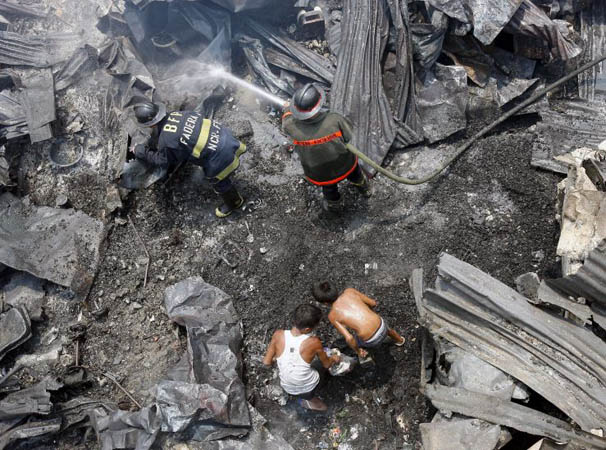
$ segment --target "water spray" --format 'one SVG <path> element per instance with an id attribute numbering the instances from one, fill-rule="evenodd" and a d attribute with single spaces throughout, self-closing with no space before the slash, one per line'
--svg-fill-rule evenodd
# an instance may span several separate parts
<path id="1" fill-rule="evenodd" d="M 400 176 L 382 167 L 350 143 L 347 144 L 347 149 L 377 171 L 393 181 L 403 184 L 410 185 L 416 185 L 425 183 L 436 177 L 479 139 L 483 137 L 500 124 L 566 82 L 583 72 L 606 60 L 606 55 L 603 55 L 586 64 L 541 90 L 517 106 L 501 116 L 495 121 L 478 132 L 470 139 L 462 145 L 456 148 L 455 153 L 450 157 L 439 167 L 431 173 L 419 179 L 413 179 Z M 211 69 L 210 75 L 231 81 L 235 84 L 247 89 L 279 106 L 283 109 L 287 107 L 288 103 L 278 97 L 227 72 L 222 68 Z"/>
<path id="2" fill-rule="evenodd" d="M 286 101 L 277 96 L 266 91 L 260 87 L 252 84 L 226 71 L 221 67 L 216 67 L 210 71 L 209 76 L 216 78 L 220 78 L 229 81 L 238 86 L 248 90 L 270 102 L 283 108 L 286 102 Z"/>

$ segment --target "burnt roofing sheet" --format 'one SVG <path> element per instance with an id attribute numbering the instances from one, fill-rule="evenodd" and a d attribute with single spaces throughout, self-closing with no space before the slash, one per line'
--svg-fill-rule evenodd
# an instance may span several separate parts
<path id="1" fill-rule="evenodd" d="M 596 0 L 590 7 L 582 11 L 579 15 L 581 37 L 586 44 L 584 59 L 589 61 L 603 55 L 606 48 L 606 2 L 602 1 Z M 584 99 L 591 101 L 597 101 L 604 100 L 606 93 L 606 63 L 603 62 L 578 75 L 578 84 L 579 96 Z"/>
<path id="2" fill-rule="evenodd" d="M 602 427 L 606 420 L 606 343 L 588 329 L 533 306 L 519 293 L 474 267 L 447 254 L 442 254 L 438 268 L 439 274 L 435 288 L 426 290 L 419 306 L 421 321 L 431 332 L 440 336 L 516 378 L 554 404 L 575 421 L 585 431 Z"/>
<path id="3" fill-rule="evenodd" d="M 597 302 L 602 308 L 606 308 L 606 247 L 602 245 L 590 252 L 583 265 L 576 273 L 562 278 L 551 280 L 547 280 L 547 284 L 575 297 L 583 297 L 591 302 Z"/>
<path id="4" fill-rule="evenodd" d="M 579 445 L 583 448 L 600 449 L 606 449 L 606 439 L 589 433 L 576 430 L 568 423 L 528 407 L 489 395 L 472 392 L 464 389 L 431 384 L 425 386 L 425 393 L 430 399 L 436 408 L 446 411 L 455 412 L 472 417 L 476 417 L 493 423 L 507 426 L 530 434 L 549 437 L 559 442 L 573 443 Z"/>

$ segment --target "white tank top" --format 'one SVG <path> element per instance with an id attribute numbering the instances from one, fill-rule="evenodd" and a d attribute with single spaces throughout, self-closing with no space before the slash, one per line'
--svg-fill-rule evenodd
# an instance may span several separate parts
<path id="1" fill-rule="evenodd" d="M 303 360 L 300 353 L 300 346 L 310 335 L 305 334 L 298 336 L 293 336 L 290 330 L 284 330 L 285 345 L 284 350 L 281 356 L 277 358 L 281 387 L 288 393 L 292 395 L 304 394 L 313 390 L 319 382 L 319 373 Z"/>

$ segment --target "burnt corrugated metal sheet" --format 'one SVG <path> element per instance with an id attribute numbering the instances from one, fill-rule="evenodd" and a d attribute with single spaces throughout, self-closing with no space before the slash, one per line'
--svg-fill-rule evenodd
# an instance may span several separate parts
<path id="1" fill-rule="evenodd" d="M 571 424 L 525 406 L 489 395 L 470 391 L 456 387 L 448 387 L 435 384 L 425 386 L 425 393 L 439 410 L 459 413 L 471 417 L 476 417 L 491 423 L 504 425 L 534 435 L 549 437 L 559 442 L 574 443 L 581 448 L 606 449 L 606 439 L 587 432 L 579 432 Z M 455 446 L 441 448 L 457 448 Z"/>
<path id="2" fill-rule="evenodd" d="M 581 35 L 586 45 L 584 59 L 589 61 L 603 55 L 606 50 L 606 2 L 602 1 L 594 1 L 592 5 L 584 10 L 580 14 L 580 27 Z M 584 99 L 591 101 L 602 100 L 606 99 L 606 63 L 603 62 L 582 73 L 578 77 L 578 82 L 579 96 Z"/>
<path id="3" fill-rule="evenodd" d="M 536 124 L 537 138 L 533 145 L 531 165 L 567 175 L 568 169 L 567 165 L 554 159 L 554 157 L 570 152 L 580 147 L 597 147 L 602 141 L 606 140 L 606 114 L 596 105 L 592 105 L 585 102 L 575 102 L 571 101 L 563 104 L 564 111 L 558 111 L 548 110 L 540 112 L 542 120 Z"/>
<path id="4" fill-rule="evenodd" d="M 574 297 L 583 297 L 591 302 L 597 302 L 602 308 L 606 308 L 606 246 L 602 248 L 597 248 L 590 252 L 583 265 L 575 274 L 561 278 L 547 281 L 548 285 L 560 290 Z"/>
<path id="5" fill-rule="evenodd" d="M 596 428 L 601 428 L 606 421 L 606 344 L 588 329 L 533 306 L 522 295 L 478 269 L 447 254 L 442 254 L 438 268 L 439 274 L 435 288 L 426 290 L 422 299 L 418 304 L 420 320 L 432 334 L 442 337 L 468 352 L 509 374 L 522 382 L 558 407 L 586 431 Z"/>

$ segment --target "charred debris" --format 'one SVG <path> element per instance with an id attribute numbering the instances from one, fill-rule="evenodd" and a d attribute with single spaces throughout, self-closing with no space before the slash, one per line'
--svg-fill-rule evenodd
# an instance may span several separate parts
<path id="1" fill-rule="evenodd" d="M 101 1 L 86 15 L 70 14 L 70 1 L 0 1 L 0 372 L 0 450 L 75 430 L 104 449 L 151 448 L 160 433 L 176 433 L 180 440 L 204 441 L 207 448 L 289 449 L 289 443 L 269 432 L 262 417 L 248 401 L 242 379 L 241 326 L 229 295 L 197 276 L 174 283 L 165 292 L 166 315 L 186 333 L 187 351 L 155 388 L 153 403 L 140 404 L 109 371 L 97 372 L 80 364 L 79 345 L 85 345 L 86 321 L 75 317 L 68 336 L 58 336 L 56 330 L 37 337 L 35 323 L 45 320 L 44 308 L 49 296 L 85 302 L 99 269 L 110 219 L 121 210 L 130 189 L 150 187 L 168 174 L 137 161 L 125 163 L 126 146 L 147 138 L 133 120 L 129 108 L 144 99 L 161 99 L 174 108 L 191 107 L 211 117 L 232 90 L 223 80 L 199 76 L 210 66 L 219 66 L 245 77 L 287 101 L 301 83 L 316 82 L 329 91 L 330 107 L 356 123 L 354 143 L 376 162 L 383 162 L 389 151 L 451 139 L 476 120 L 499 116 L 552 80 L 606 52 L 606 6 L 599 0 L 296 0 L 141 0 Z M 422 390 L 438 411 L 431 422 L 420 425 L 424 449 L 496 449 L 511 442 L 536 442 L 536 448 L 606 448 L 606 417 L 606 195 L 604 66 L 584 73 L 549 100 L 537 103 L 524 112 L 540 115 L 536 126 L 540 139 L 532 153 L 532 166 L 567 175 L 558 187 L 562 278 L 540 280 L 536 274 L 520 274 L 518 292 L 470 265 L 447 254 L 441 255 L 435 287 L 425 289 L 422 270 L 411 276 L 420 322 L 427 330 L 423 344 Z M 27 194 L 28 177 L 21 167 L 32 145 L 46 153 L 57 175 L 68 178 L 83 165 L 98 172 L 106 202 L 100 214 L 73 208 L 68 197 L 60 194 L 53 205 L 37 205 Z M 127 406 L 86 397 L 86 386 L 103 379 L 123 390 L 130 400 Z M 87 308 L 93 320 L 108 312 L 90 302 Z M 142 263 L 147 281 L 150 258 L 146 250 Z M 28 355 L 21 351 L 25 342 L 34 343 Z M 48 370 L 47 362 L 59 362 L 60 370 Z M 100 105 L 85 112 L 91 97 Z M 272 116 L 278 113 L 268 105 L 260 105 Z M 102 93 L 89 80 L 102 81 Z M 140 239 L 131 217 L 127 224 Z"/>

